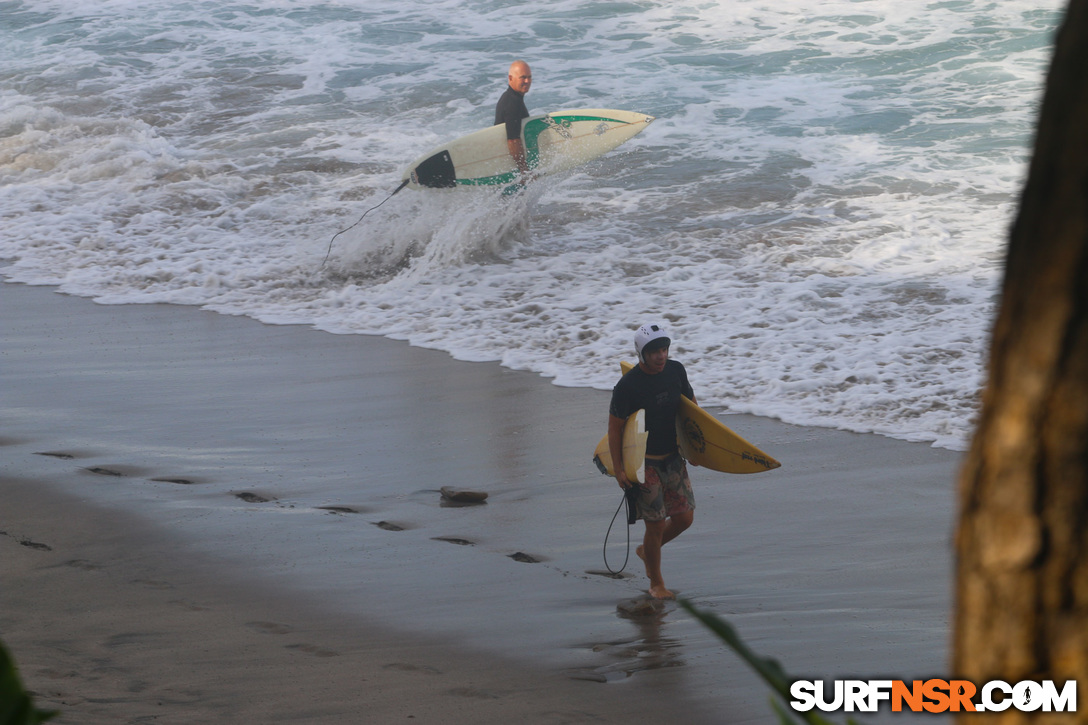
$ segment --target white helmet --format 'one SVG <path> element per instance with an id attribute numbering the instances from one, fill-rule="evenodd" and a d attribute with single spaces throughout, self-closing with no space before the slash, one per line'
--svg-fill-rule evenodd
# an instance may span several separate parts
<path id="1" fill-rule="evenodd" d="M 668 347 L 671 342 L 667 329 L 663 323 L 651 323 L 640 326 L 635 334 L 634 341 L 636 353 L 640 362 L 645 362 L 643 354 L 648 344 L 651 350 L 662 346 Z M 656 342 L 657 344 L 649 345 Z"/>

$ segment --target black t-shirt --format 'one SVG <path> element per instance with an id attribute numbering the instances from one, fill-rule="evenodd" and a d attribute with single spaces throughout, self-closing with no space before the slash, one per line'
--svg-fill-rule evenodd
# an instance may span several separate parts
<path id="1" fill-rule="evenodd" d="M 521 132 L 521 121 L 530 115 L 524 102 L 524 94 L 518 92 L 509 86 L 496 104 L 495 125 L 506 124 L 506 135 L 508 140 L 519 139 Z"/>
<path id="2" fill-rule="evenodd" d="M 625 419 L 639 409 L 646 409 L 646 427 L 648 434 L 647 455 L 668 455 L 677 451 L 675 420 L 681 395 L 694 399 L 693 391 L 688 381 L 685 368 L 678 361 L 668 360 L 663 371 L 655 375 L 646 374 L 638 365 L 624 375 L 614 388 L 610 406 L 610 415 Z"/>

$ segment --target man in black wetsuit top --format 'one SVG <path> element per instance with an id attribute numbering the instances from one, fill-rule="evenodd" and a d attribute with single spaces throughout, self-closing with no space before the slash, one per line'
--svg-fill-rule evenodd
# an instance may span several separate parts
<path id="1" fill-rule="evenodd" d="M 622 377 L 613 390 L 609 413 L 609 446 L 616 478 L 621 488 L 637 487 L 636 510 L 646 527 L 643 544 L 635 550 L 644 563 L 650 582 L 649 593 L 656 599 L 672 599 L 675 595 L 665 587 L 661 571 L 661 547 L 689 528 L 693 521 L 694 497 L 685 461 L 678 449 L 675 422 L 682 395 L 695 400 L 684 366 L 669 358 L 670 339 L 664 324 L 646 324 L 635 333 L 635 347 L 640 363 Z M 645 485 L 627 479 L 623 462 L 623 432 L 627 417 L 641 408 L 645 410 L 645 423 L 648 434 L 645 461 Z"/>
<path id="2" fill-rule="evenodd" d="M 507 147 L 523 177 L 530 172 L 525 147 L 521 140 L 522 120 L 529 116 L 523 97 L 529 90 L 532 80 L 530 68 L 524 61 L 519 60 L 512 63 L 508 72 L 508 87 L 497 103 L 495 115 L 495 125 L 504 124 L 506 128 Z"/>

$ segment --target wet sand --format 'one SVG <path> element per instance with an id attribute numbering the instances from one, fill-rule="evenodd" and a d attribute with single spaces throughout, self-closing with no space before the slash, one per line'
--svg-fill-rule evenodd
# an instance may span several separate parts
<path id="1" fill-rule="evenodd" d="M 36 481 L 2 478 L 3 506 L 0 512 L 0 631 L 39 707 L 61 711 L 57 723 L 116 725 L 120 723 L 383 723 L 636 722 L 667 709 L 648 698 L 630 698 L 592 682 L 573 680 L 559 672 L 533 669 L 433 638 L 420 637 L 324 611 L 320 606 L 224 568 L 216 562 L 181 554 L 184 545 L 133 517 L 95 507 Z"/>
<path id="2" fill-rule="evenodd" d="M 103 306 L 43 289 L 0 284 L 4 378 L 0 526 L 0 632 L 43 705 L 63 710 L 61 723 L 176 722 L 654 722 L 680 711 L 684 722 L 767 722 L 767 692 L 737 659 L 673 604 L 649 616 L 628 611 L 646 585 L 633 563 L 622 579 L 602 577 L 601 542 L 619 494 L 587 459 L 603 430 L 607 392 L 559 388 L 536 376 L 371 337 L 341 336 L 173 306 Z M 932 676 L 945 670 L 953 480 L 960 455 L 928 446 L 733 415 L 725 421 L 784 462 L 778 471 L 739 478 L 693 470 L 698 507 L 695 526 L 665 550 L 666 581 L 680 594 L 729 619 L 756 650 L 779 658 L 797 676 Z M 443 485 L 489 492 L 486 505 L 451 507 L 438 492 Z M 608 553 L 614 567 L 624 560 L 622 529 Z"/>

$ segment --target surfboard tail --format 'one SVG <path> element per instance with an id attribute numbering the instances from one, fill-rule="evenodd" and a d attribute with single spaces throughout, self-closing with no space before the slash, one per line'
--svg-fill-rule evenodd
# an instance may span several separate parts
<path id="1" fill-rule="evenodd" d="M 417 185 L 428 188 L 454 188 L 457 184 L 456 171 L 449 151 L 443 150 L 419 162 L 409 173 L 409 179 Z"/>
<path id="2" fill-rule="evenodd" d="M 645 411 L 641 409 L 630 415 L 624 427 L 623 445 L 624 468 L 629 480 L 645 484 L 645 448 L 648 435 L 645 431 Z M 593 462 L 604 475 L 614 475 L 614 464 L 609 446 L 607 433 L 599 442 L 594 452 Z"/>

